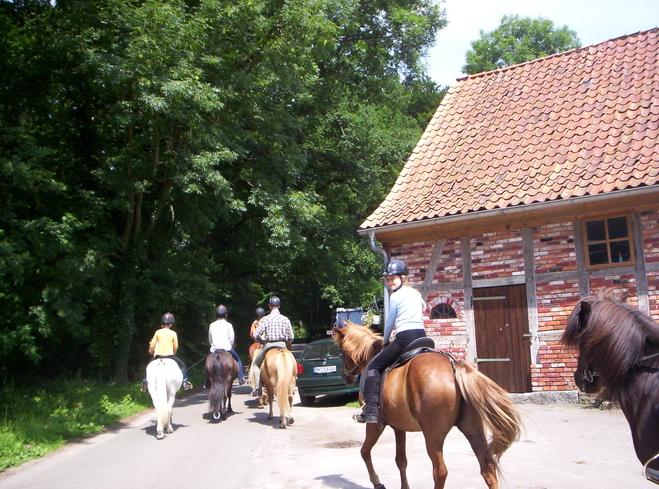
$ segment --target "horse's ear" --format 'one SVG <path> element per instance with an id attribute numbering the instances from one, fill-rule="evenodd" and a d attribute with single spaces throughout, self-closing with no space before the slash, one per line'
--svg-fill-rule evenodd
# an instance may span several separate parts
<path id="1" fill-rule="evenodd" d="M 579 342 L 579 336 L 590 315 L 590 305 L 585 301 L 580 301 L 575 306 L 568 319 L 567 324 L 562 336 L 561 341 L 564 344 L 570 346 L 578 346 Z"/>
<path id="2" fill-rule="evenodd" d="M 343 339 L 344 331 L 342 331 L 342 328 L 340 328 L 334 327 L 332 330 L 332 337 L 335 341 Z"/>
<path id="3" fill-rule="evenodd" d="M 581 301 L 579 305 L 580 307 L 578 312 L 579 324 L 582 327 L 587 323 L 591 312 L 591 307 L 589 303 L 585 301 Z"/>

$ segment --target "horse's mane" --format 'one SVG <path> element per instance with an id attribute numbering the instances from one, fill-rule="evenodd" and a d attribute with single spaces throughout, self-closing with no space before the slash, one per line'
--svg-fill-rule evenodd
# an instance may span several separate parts
<path id="1" fill-rule="evenodd" d="M 341 328 L 335 329 L 335 340 L 348 355 L 352 358 L 355 363 L 365 363 L 373 357 L 378 352 L 382 349 L 382 335 L 376 333 L 366 326 L 356 324 L 347 320 L 345 326 Z"/>
<path id="2" fill-rule="evenodd" d="M 562 338 L 564 344 L 578 348 L 580 356 L 586 362 L 594 366 L 605 389 L 605 397 L 612 399 L 618 399 L 634 368 L 647 353 L 647 342 L 655 344 L 659 347 L 659 324 L 637 309 L 622 302 L 622 296 L 611 289 L 599 291 L 597 296 L 586 297 L 579 302 L 572 312 Z"/>

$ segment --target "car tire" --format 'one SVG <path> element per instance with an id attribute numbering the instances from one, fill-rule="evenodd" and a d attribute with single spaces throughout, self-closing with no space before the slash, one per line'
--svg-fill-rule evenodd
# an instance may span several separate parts
<path id="1" fill-rule="evenodd" d="M 312 406 L 314 405 L 316 396 L 302 395 L 300 395 L 301 404 L 304 406 Z"/>

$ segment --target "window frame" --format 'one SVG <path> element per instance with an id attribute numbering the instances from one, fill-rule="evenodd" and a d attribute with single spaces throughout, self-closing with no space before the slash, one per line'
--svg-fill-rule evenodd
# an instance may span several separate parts
<path id="1" fill-rule="evenodd" d="M 636 264 L 634 249 L 634 240 L 632 232 L 632 221 L 630 213 L 622 213 L 603 216 L 595 218 L 582 219 L 582 226 L 583 246 L 586 268 L 592 270 L 619 267 L 622 266 L 632 266 Z M 608 235 L 609 231 L 607 223 L 609 219 L 619 218 L 620 217 L 625 217 L 627 226 L 627 237 L 615 239 L 610 239 Z M 616 242 L 621 242 L 624 241 L 629 241 L 629 247 L 630 261 L 618 262 L 611 261 L 612 257 L 610 256 L 611 250 L 610 244 Z M 592 265 L 590 261 L 589 244 L 600 244 L 602 243 L 606 244 L 607 255 L 609 260 L 608 263 Z M 596 221 L 604 221 L 604 227 L 607 239 L 588 241 L 587 224 Z"/>

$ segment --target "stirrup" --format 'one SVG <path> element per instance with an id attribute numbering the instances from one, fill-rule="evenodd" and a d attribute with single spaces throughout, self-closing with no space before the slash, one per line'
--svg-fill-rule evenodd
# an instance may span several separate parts
<path id="1" fill-rule="evenodd" d="M 379 419 L 378 415 L 370 414 L 358 413 L 353 414 L 353 419 L 359 423 L 379 423 Z"/>
<path id="2" fill-rule="evenodd" d="M 148 392 L 148 385 L 146 381 L 143 381 L 141 386 L 140 391 L 144 393 Z"/>
<path id="3" fill-rule="evenodd" d="M 254 397 L 261 397 L 262 393 L 262 392 L 260 388 L 256 388 L 251 392 L 251 396 Z"/>
<path id="4" fill-rule="evenodd" d="M 193 386 L 188 380 L 184 380 L 186 381 L 183 381 L 183 386 L 184 390 L 189 390 L 193 388 Z"/>

